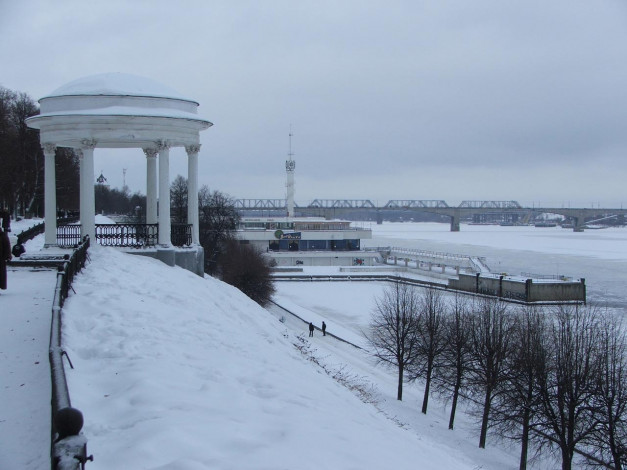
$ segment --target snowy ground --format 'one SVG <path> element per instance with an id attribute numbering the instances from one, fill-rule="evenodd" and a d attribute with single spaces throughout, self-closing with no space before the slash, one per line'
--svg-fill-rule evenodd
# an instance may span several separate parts
<path id="1" fill-rule="evenodd" d="M 0 292 L 0 315 L 2 319 L 2 328 L 0 332 L 0 376 L 2 380 L 0 388 L 0 469 L 39 469 L 49 467 L 50 427 L 50 372 L 48 358 L 51 308 L 56 280 L 56 270 L 20 270 L 8 269 L 8 289 Z"/>
<path id="2" fill-rule="evenodd" d="M 91 251 L 92 262 L 75 283 L 76 294 L 69 297 L 64 310 L 64 342 L 76 368 L 67 373 L 74 406 L 84 411 L 90 450 L 97 458 L 89 468 L 247 469 L 305 469 L 338 468 L 346 469 L 415 468 L 433 469 L 514 468 L 515 459 L 498 449 L 480 453 L 461 432 L 445 443 L 432 436 L 431 421 L 423 422 L 416 428 L 402 428 L 391 418 L 401 410 L 365 404 L 293 347 L 304 328 L 293 331 L 233 288 L 211 278 L 202 279 L 179 268 L 170 268 L 155 260 L 120 253 L 115 250 L 97 247 Z M 350 346 L 341 345 L 325 348 L 322 337 L 315 337 L 311 343 L 321 361 L 336 369 L 343 365 L 353 371 L 349 358 L 358 353 L 358 363 L 365 364 L 369 358 Z M 384 389 L 378 399 L 383 404 L 390 400 Z M 334 350 L 341 350 L 341 355 L 330 357 Z"/>
<path id="3" fill-rule="evenodd" d="M 111 248 L 92 247 L 90 265 L 77 279 L 64 311 L 64 342 L 76 369 L 67 371 L 72 401 L 85 415 L 89 450 L 96 458 L 87 468 L 208 469 L 308 469 L 333 468 L 516 469 L 518 450 L 489 437 L 487 450 L 477 449 L 477 423 L 461 415 L 453 432 L 446 430 L 448 404 L 433 399 L 428 416 L 419 413 L 420 384 L 409 386 L 403 402 L 396 402 L 394 374 L 373 365 L 367 353 L 317 333 L 310 342 L 306 337 L 305 324 L 290 317 L 283 323 L 232 288 L 210 278 L 202 278 L 151 259 L 122 254 Z M 617 308 L 624 308 L 625 298 L 621 290 L 627 275 L 627 230 L 613 229 L 575 233 L 561 229 L 463 226 L 461 233 L 450 233 L 446 224 L 373 224 L 374 238 L 367 245 L 393 245 L 486 256 L 491 267 L 514 274 L 525 271 L 551 274 L 555 272 L 585 277 L 592 296 L 612 299 Z M 0 468 L 47 468 L 50 395 L 47 356 L 50 304 L 54 282 L 52 273 L 23 271 L 9 273 L 9 290 L 0 292 L 0 309 L 4 318 L 0 339 L 1 374 L 6 378 L 0 391 Z M 360 332 L 371 309 L 372 298 L 384 287 L 381 283 L 280 283 L 277 300 L 318 325 L 325 319 L 330 331 L 362 345 Z M 374 403 L 366 404 L 329 375 L 339 373 L 369 391 Z M 299 352 L 293 344 L 302 344 L 322 367 Z M 555 468 L 554 461 L 534 462 L 537 469 Z M 37 250 L 42 242 L 40 237 L 27 245 L 27 251 Z M 32 401 L 27 390 L 38 390 Z"/>
<path id="4" fill-rule="evenodd" d="M 51 395 L 48 353 L 52 299 L 56 282 L 56 270 L 19 269 L 8 267 L 8 289 L 0 292 L 0 314 L 2 321 L 0 332 L 0 376 L 2 380 L 0 388 L 0 469 L 39 469 L 49 467 L 50 429 L 50 399 Z M 11 242 L 16 243 L 14 235 L 42 221 L 33 219 L 12 223 Z M 31 245 L 30 250 L 40 250 L 40 245 Z"/>

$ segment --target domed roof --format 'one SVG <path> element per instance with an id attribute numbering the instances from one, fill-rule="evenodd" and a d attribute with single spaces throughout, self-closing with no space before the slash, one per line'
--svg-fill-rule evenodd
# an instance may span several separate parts
<path id="1" fill-rule="evenodd" d="M 123 73 L 106 73 L 77 79 L 58 88 L 49 95 L 40 99 L 40 114 L 27 118 L 26 122 L 29 127 L 40 130 L 40 140 L 64 147 L 80 148 L 82 140 L 96 140 L 98 147 L 150 147 L 157 141 L 167 140 L 171 146 L 184 146 L 199 143 L 199 132 L 213 125 L 208 120 L 198 115 L 198 102 L 182 96 L 178 92 L 151 79 Z"/>
<path id="2" fill-rule="evenodd" d="M 49 95 L 41 99 L 62 96 L 83 96 L 90 95 L 95 96 L 99 95 L 106 96 L 132 96 L 166 98 L 177 99 L 187 101 L 195 101 L 185 97 L 175 90 L 154 80 L 130 74 L 122 73 L 103 73 L 80 78 L 72 81 L 56 89 Z"/>

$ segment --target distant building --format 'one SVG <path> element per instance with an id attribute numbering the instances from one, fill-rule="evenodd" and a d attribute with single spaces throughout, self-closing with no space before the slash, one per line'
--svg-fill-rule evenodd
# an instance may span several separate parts
<path id="1" fill-rule="evenodd" d="M 107 178 L 105 177 L 104 176 L 102 172 L 101 173 L 96 179 L 96 183 L 99 185 L 109 187 L 109 186 L 107 183 Z"/>
<path id="2" fill-rule="evenodd" d="M 289 218 L 251 217 L 242 219 L 236 234 L 242 243 L 251 244 L 275 260 L 278 266 L 296 266 L 300 265 L 317 266 L 333 266 L 372 265 L 378 254 L 374 253 L 361 251 L 361 239 L 370 239 L 372 235 L 370 229 L 351 226 L 351 222 L 342 220 L 328 220 L 321 218 L 306 217 L 300 218 Z"/>

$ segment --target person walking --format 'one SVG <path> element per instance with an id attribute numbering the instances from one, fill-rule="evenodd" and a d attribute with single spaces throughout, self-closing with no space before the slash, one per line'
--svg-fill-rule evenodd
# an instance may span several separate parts
<path id="1" fill-rule="evenodd" d="M 311 321 L 309 324 L 309 337 L 313 337 L 314 327 L 313 323 Z"/>
<path id="2" fill-rule="evenodd" d="M 12 256 L 11 251 L 10 241 L 7 232 L 0 228 L 0 289 L 5 290 L 7 289 L 7 262 L 11 260 Z"/>
<path id="3" fill-rule="evenodd" d="M 326 324 L 323 320 L 322 324 L 322 328 L 323 336 L 326 336 Z"/>

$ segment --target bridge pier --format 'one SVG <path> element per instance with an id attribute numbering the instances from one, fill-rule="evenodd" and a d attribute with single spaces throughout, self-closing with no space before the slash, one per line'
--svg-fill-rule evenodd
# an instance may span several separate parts
<path id="1" fill-rule="evenodd" d="M 383 221 L 383 215 L 381 211 L 379 210 L 377 210 L 376 213 L 376 221 L 377 225 L 382 225 Z"/>
<path id="2" fill-rule="evenodd" d="M 578 215 L 573 217 L 573 231 L 576 232 L 584 232 L 585 217 L 582 213 Z"/>
<path id="3" fill-rule="evenodd" d="M 451 232 L 459 232 L 460 230 L 460 216 L 459 211 L 455 211 L 455 213 L 451 216 L 450 229 Z"/>

